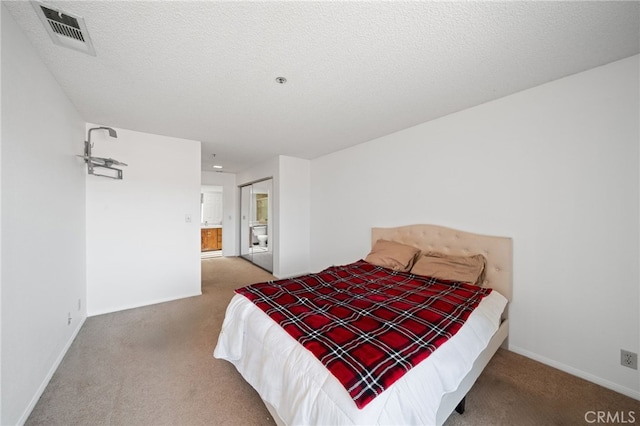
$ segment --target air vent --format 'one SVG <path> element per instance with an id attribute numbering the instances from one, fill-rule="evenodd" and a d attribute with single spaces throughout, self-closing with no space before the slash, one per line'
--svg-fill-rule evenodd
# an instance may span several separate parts
<path id="1" fill-rule="evenodd" d="M 73 49 L 95 56 L 95 52 L 82 17 L 66 12 L 59 9 L 36 1 L 31 1 L 32 5 L 43 24 L 47 32 L 55 44 Z"/>

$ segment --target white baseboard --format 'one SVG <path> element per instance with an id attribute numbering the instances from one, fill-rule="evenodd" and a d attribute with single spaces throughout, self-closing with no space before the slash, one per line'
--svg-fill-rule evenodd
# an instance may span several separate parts
<path id="1" fill-rule="evenodd" d="M 575 368 L 544 357 L 519 347 L 513 345 L 509 345 L 508 349 L 513 352 L 542 363 L 575 376 L 604 387 L 637 400 L 640 400 L 640 392 L 620 385 L 602 378 L 593 375 Z"/>
<path id="2" fill-rule="evenodd" d="M 172 296 L 167 298 L 163 298 L 146 301 L 142 303 L 136 304 L 118 306 L 118 307 L 88 312 L 86 316 L 91 317 L 109 313 L 118 312 L 126 310 L 162 303 L 168 302 L 181 299 L 190 297 L 201 296 L 202 294 L 201 290 L 196 292 L 180 295 Z"/>
<path id="3" fill-rule="evenodd" d="M 59 366 L 74 340 L 79 332 L 87 317 L 83 317 L 75 329 L 55 361 L 28 405 L 19 420 L 17 424 L 22 426 L 26 422 L 29 416 L 35 407 L 39 399 L 43 394 L 53 375 Z"/>

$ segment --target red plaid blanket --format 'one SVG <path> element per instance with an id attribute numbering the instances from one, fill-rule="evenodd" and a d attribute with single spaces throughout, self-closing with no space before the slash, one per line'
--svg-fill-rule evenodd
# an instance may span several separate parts
<path id="1" fill-rule="evenodd" d="M 331 267 L 321 272 L 294 278 L 255 284 L 237 290 L 264 311 L 302 345 L 314 354 L 343 385 L 358 407 L 362 408 L 457 332 L 483 297 L 489 294 L 492 290 L 465 284 L 438 280 L 395 271 L 375 266 L 361 260 L 349 265 Z"/>

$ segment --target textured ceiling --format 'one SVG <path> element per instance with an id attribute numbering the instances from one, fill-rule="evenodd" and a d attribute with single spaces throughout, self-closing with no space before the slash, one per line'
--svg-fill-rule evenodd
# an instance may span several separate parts
<path id="1" fill-rule="evenodd" d="M 202 141 L 203 170 L 212 170 L 212 152 L 225 171 L 237 172 L 278 154 L 310 159 L 568 75 L 633 55 L 640 52 L 640 2 L 254 2 L 172 1 L 50 1 L 46 4 L 83 17 L 96 50 L 95 57 L 53 44 L 29 1 L 3 1 L 85 120 L 115 127 Z M 274 81 L 281 75 L 289 81 L 282 86 Z"/>

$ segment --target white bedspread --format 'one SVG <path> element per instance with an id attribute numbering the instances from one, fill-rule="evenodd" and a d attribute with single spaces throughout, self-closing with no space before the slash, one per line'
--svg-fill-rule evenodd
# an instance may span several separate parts
<path id="1" fill-rule="evenodd" d="M 243 296 L 235 295 L 228 306 L 225 319 L 213 357 L 230 361 L 266 402 L 273 406 L 282 420 L 289 425 L 336 425 L 409 424 L 432 425 L 436 423 L 436 413 L 443 395 L 456 390 L 462 379 L 471 369 L 474 361 L 485 348 L 500 324 L 500 317 L 508 301 L 494 290 L 490 295 L 484 298 L 465 323 L 458 333 L 362 409 L 358 409 L 346 390 L 312 354 L 296 341 L 266 314 Z"/>

